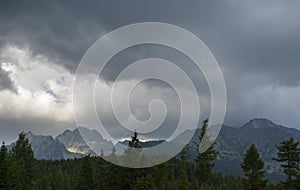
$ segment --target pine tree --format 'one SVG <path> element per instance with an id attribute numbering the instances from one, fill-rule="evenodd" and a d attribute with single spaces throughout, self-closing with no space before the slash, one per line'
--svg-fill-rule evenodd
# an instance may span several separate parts
<path id="1" fill-rule="evenodd" d="M 128 166 L 132 168 L 136 168 L 135 167 L 138 163 L 140 159 L 140 152 L 141 152 L 140 148 L 141 148 L 139 140 L 137 136 L 137 132 L 135 131 L 133 136 L 131 136 L 131 140 L 129 141 L 128 146 L 124 151 L 124 153 L 122 157 L 118 159 L 118 162 L 123 162 L 123 164 Z"/>
<path id="2" fill-rule="evenodd" d="M 294 138 L 290 138 L 289 140 L 282 141 L 279 146 L 277 146 L 278 151 L 277 156 L 278 157 L 273 159 L 281 163 L 281 167 L 283 168 L 283 172 L 287 175 L 287 179 L 285 183 L 286 186 L 291 187 L 296 187 L 300 188 L 300 183 L 297 179 L 300 175 L 300 151 L 299 142 L 295 142 Z"/>
<path id="3" fill-rule="evenodd" d="M 79 171 L 79 175 L 78 176 L 76 185 L 77 189 L 84 190 L 92 190 L 95 188 L 94 177 L 94 173 L 92 165 L 90 158 L 90 155 L 84 157 L 83 162 Z"/>
<path id="4" fill-rule="evenodd" d="M 129 147 L 137 148 L 141 148 L 139 141 L 139 139 L 137 137 L 137 133 L 135 130 L 134 135 L 135 136 L 131 136 L 131 141 L 129 143 Z"/>
<path id="5" fill-rule="evenodd" d="M 111 190 L 117 190 L 117 180 L 116 175 L 118 172 L 120 168 L 114 164 L 107 162 L 105 162 L 107 166 L 106 172 L 107 170 L 107 176 L 105 177 L 109 179 L 107 183 Z M 116 154 L 116 150 L 115 147 L 113 147 L 110 156 L 109 154 L 109 159 L 113 161 L 113 163 L 118 163 L 118 158 Z"/>
<path id="6" fill-rule="evenodd" d="M 160 190 L 167 189 L 171 189 L 170 187 L 170 183 L 173 183 L 174 179 L 173 171 L 174 165 L 169 163 L 171 162 L 169 160 L 168 162 L 155 166 L 153 170 L 153 178 L 156 189 L 162 189 Z M 174 160 L 174 158 L 170 159 L 173 160 Z"/>
<path id="7" fill-rule="evenodd" d="M 260 190 L 265 189 L 267 184 L 267 180 L 264 180 L 265 173 L 263 169 L 264 167 L 264 163 L 259 154 L 254 144 L 252 144 L 245 154 L 243 162 L 241 165 L 247 179 L 245 179 L 243 185 L 245 190 Z"/>
<path id="8" fill-rule="evenodd" d="M 64 176 L 64 180 L 65 190 L 71 190 L 72 189 L 71 186 L 70 181 L 70 177 L 65 171 Z"/>
<path id="9" fill-rule="evenodd" d="M 105 190 L 112 189 L 112 188 L 109 183 L 110 180 L 113 180 L 109 178 L 110 172 L 108 167 L 109 167 L 107 162 L 101 157 L 99 157 L 97 161 L 95 175 L 95 181 L 96 189 L 103 190 Z"/>
<path id="10" fill-rule="evenodd" d="M 50 181 L 48 175 L 46 175 L 40 178 L 38 178 L 38 181 L 35 189 L 47 190 L 51 190 L 51 186 Z"/>
<path id="11" fill-rule="evenodd" d="M 205 135 L 208 125 L 208 119 L 205 119 L 202 124 L 201 133 L 199 137 L 199 141 L 196 144 L 196 149 L 198 153 L 198 155 L 195 160 L 196 166 L 195 173 L 195 177 L 199 184 L 200 184 L 200 188 L 201 190 L 203 189 L 205 184 L 209 181 L 212 175 L 212 169 L 215 165 L 214 161 L 216 160 L 218 153 L 219 152 L 215 150 L 214 143 L 204 152 L 202 153 L 199 152 L 199 148 L 201 141 L 209 142 L 209 136 Z"/>
<path id="12" fill-rule="evenodd" d="M 30 189 L 30 188 L 27 183 L 28 183 L 28 181 L 24 164 L 19 164 L 16 159 L 14 155 L 10 154 L 5 158 L 8 158 L 4 161 L 7 162 L 9 166 L 8 173 L 9 178 L 8 181 L 8 189 L 13 190 L 23 190 Z"/>
<path id="13" fill-rule="evenodd" d="M 179 189 L 183 190 L 187 190 L 191 189 L 191 185 L 189 181 L 187 172 L 187 168 L 189 164 L 189 160 L 190 154 L 189 156 L 188 146 L 187 146 L 181 151 L 180 156 L 180 166 L 178 184 Z"/>
<path id="14" fill-rule="evenodd" d="M 12 153 L 18 166 L 17 169 L 18 169 L 17 173 L 23 189 L 29 189 L 32 187 L 35 173 L 35 169 L 34 162 L 35 164 L 34 154 L 28 139 L 27 140 L 26 136 L 23 132 L 19 134 L 19 138 L 15 144 L 12 148 Z"/>
<path id="15" fill-rule="evenodd" d="M 141 177 L 137 179 L 135 184 L 133 188 L 133 190 L 153 190 L 155 189 L 153 179 L 151 175 L 146 176 L 148 177 Z"/>
<path id="16" fill-rule="evenodd" d="M 3 140 L 2 145 L 0 151 L 0 167 L 3 162 L 7 154 L 7 149 L 4 141 Z"/>
<path id="17" fill-rule="evenodd" d="M 133 136 L 131 136 L 131 141 L 129 141 L 128 147 L 124 152 L 124 160 L 123 160 L 128 166 L 128 164 L 133 168 L 122 168 L 124 167 L 119 168 L 118 175 L 118 182 L 122 189 L 125 188 L 132 188 L 136 181 L 136 176 L 139 174 L 137 169 L 135 169 L 135 167 L 137 163 L 140 159 L 141 158 L 140 155 L 141 149 L 140 151 L 141 146 L 137 135 L 137 132 L 135 131 Z M 126 176 L 125 178 L 123 177 Z"/>
<path id="18" fill-rule="evenodd" d="M 66 190 L 67 188 L 65 181 L 65 178 L 61 168 L 58 168 L 56 172 L 55 172 L 53 177 L 54 181 L 53 187 L 55 188 L 53 189 L 60 190 Z"/>
<path id="19" fill-rule="evenodd" d="M 0 151 L 0 189 L 8 189 L 8 182 L 9 178 L 8 173 L 9 166 L 7 162 L 7 157 L 8 155 L 6 146 L 4 142 L 3 141 Z"/>
<path id="20" fill-rule="evenodd" d="M 191 189 L 191 185 L 188 179 L 188 176 L 186 170 L 182 169 L 180 169 L 179 172 L 178 186 L 180 190 L 189 190 Z"/>

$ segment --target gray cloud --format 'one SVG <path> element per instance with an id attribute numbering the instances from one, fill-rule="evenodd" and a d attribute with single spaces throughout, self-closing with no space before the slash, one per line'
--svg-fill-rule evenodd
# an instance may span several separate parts
<path id="1" fill-rule="evenodd" d="M 34 1 L 19 3 L 11 1 L 1 2 L 1 34 L 6 41 L 24 45 L 29 44 L 33 50 L 47 55 L 72 71 L 75 70 L 80 59 L 89 46 L 105 32 L 123 25 L 137 22 L 150 21 L 166 22 L 181 26 L 197 34 L 215 53 L 222 67 L 232 66 L 236 67 L 245 72 L 259 71 L 259 74 L 267 74 L 276 79 L 278 83 L 296 85 L 299 80 L 299 76 L 293 68 L 298 65 L 299 55 L 297 51 L 299 47 L 299 40 L 300 25 L 298 21 L 300 16 L 297 12 L 299 2 L 293 1 L 283 3 L 279 1 L 253 1 L 249 3 L 232 0 L 219 2 L 209 1 L 211 2 L 192 1 L 188 3 L 177 1 L 156 1 L 146 2 L 134 1 L 126 2 L 122 1 L 110 2 L 93 1 L 85 2 L 75 1 L 70 4 L 58 1 Z M 284 77 L 277 76 L 289 73 Z"/>
<path id="2" fill-rule="evenodd" d="M 228 112 L 226 118 L 226 123 L 238 126 L 252 117 L 266 116 L 282 124 L 287 124 L 295 127 L 299 126 L 299 118 L 290 113 L 297 113 L 297 109 L 290 105 L 297 104 L 300 98 L 296 95 L 300 85 L 300 56 L 299 52 L 300 46 L 300 22 L 299 1 L 288 1 L 270 0 L 262 1 L 256 0 L 249 2 L 235 0 L 215 1 L 177 1 L 171 0 L 161 1 L 157 0 L 151 1 L 132 0 L 128 1 L 94 1 L 72 1 L 72 3 L 56 1 L 28 1 L 24 2 L 10 1 L 1 1 L 0 6 L 0 45 L 9 44 L 15 44 L 22 47 L 30 47 L 33 53 L 46 55 L 55 64 L 61 65 L 73 73 L 76 69 L 81 57 L 91 44 L 106 32 L 124 25 L 139 22 L 153 21 L 164 22 L 180 26 L 196 34 L 211 49 L 222 69 L 228 89 Z M 127 56 L 121 54 L 112 60 L 112 64 L 106 71 L 104 76 L 105 80 L 111 80 L 116 73 L 131 61 L 142 58 L 157 56 L 176 61 L 183 67 L 189 62 L 186 58 L 168 50 L 144 46 L 127 50 Z M 0 88 L 13 88 L 12 84 L 6 72 L 0 69 Z M 197 71 L 188 70 L 192 75 L 195 81 L 204 81 L 203 76 Z M 207 96 L 208 89 L 205 82 L 199 82 L 198 89 L 205 88 L 204 92 Z M 290 112 L 277 110 L 285 110 L 291 108 Z M 274 95 L 274 99 L 268 98 Z"/>
<path id="3" fill-rule="evenodd" d="M 1 67 L 1 64 L 0 66 L 0 91 L 5 90 L 9 90 L 13 92 L 16 92 L 16 90 L 13 82 L 9 76 L 9 73 L 8 72 L 3 70 Z"/>

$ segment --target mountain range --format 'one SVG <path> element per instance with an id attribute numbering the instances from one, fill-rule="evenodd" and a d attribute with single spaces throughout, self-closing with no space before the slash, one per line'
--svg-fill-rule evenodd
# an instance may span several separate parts
<path id="1" fill-rule="evenodd" d="M 216 140 L 216 149 L 220 152 L 216 163 L 215 170 L 238 175 L 242 174 L 240 167 L 243 157 L 246 151 L 251 144 L 255 144 L 261 156 L 265 163 L 265 169 L 269 178 L 273 181 L 277 181 L 283 177 L 280 169 L 280 165 L 271 158 L 276 157 L 277 150 L 276 146 L 280 142 L 293 136 L 298 142 L 300 139 L 300 130 L 279 125 L 267 119 L 256 118 L 249 121 L 240 128 L 223 125 L 219 135 Z M 65 159 L 79 157 L 90 154 L 90 155 L 95 156 L 96 155 L 85 142 L 81 135 L 80 131 L 84 131 L 87 136 L 88 144 L 95 147 L 100 147 L 104 154 L 109 154 L 114 146 L 112 142 L 105 139 L 102 136 L 97 130 L 92 130 L 85 128 L 77 128 L 72 131 L 68 129 L 61 134 L 54 138 L 51 136 L 35 135 L 31 132 L 26 133 L 27 137 L 31 143 L 36 159 Z M 141 142 L 141 146 L 144 147 L 154 146 L 164 141 L 163 140 L 155 141 Z M 121 141 L 115 145 L 118 154 L 122 154 L 124 150 L 120 144 L 127 145 L 129 141 Z M 196 143 L 202 129 L 197 129 L 189 145 L 193 147 L 195 141 Z M 198 153 L 196 148 L 190 148 L 190 153 L 193 158 Z"/>

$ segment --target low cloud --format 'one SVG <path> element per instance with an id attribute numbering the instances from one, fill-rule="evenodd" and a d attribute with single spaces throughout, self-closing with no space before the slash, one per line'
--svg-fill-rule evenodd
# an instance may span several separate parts
<path id="1" fill-rule="evenodd" d="M 40 56 L 33 56 L 31 52 L 27 49 L 21 49 L 16 46 L 7 45 L 2 48 L 0 53 L 2 66 L 9 74 L 9 80 L 12 81 L 15 86 L 16 93 L 9 91 L 0 91 L 0 118 L 11 119 L 29 118 L 34 119 L 38 118 L 53 119 L 54 121 L 69 122 L 72 120 L 73 115 L 72 114 L 71 93 L 72 76 L 62 68 L 49 62 L 46 57 Z"/>
<path id="2" fill-rule="evenodd" d="M 12 92 L 16 92 L 16 90 L 12 80 L 11 80 L 9 76 L 9 72 L 8 72 L 4 70 L 3 69 L 1 64 L 0 67 L 0 91 L 4 90 L 8 90 Z"/>
<path id="3" fill-rule="evenodd" d="M 81 58 L 92 43 L 105 33 L 121 26 L 138 22 L 157 21 L 178 25 L 192 32 L 205 42 L 215 56 L 223 72 L 227 88 L 228 96 L 227 111 L 225 123 L 234 126 L 240 126 L 248 120 L 254 117 L 266 117 L 281 124 L 297 128 L 300 122 L 298 115 L 300 77 L 299 72 L 300 50 L 300 14 L 299 9 L 300 1 L 257 0 L 249 1 L 232 0 L 218 1 L 197 1 L 189 2 L 169 0 L 161 1 L 156 0 L 144 2 L 136 0 L 111 2 L 93 1 L 88 3 L 76 1 L 70 3 L 59 1 L 40 1 L 18 2 L 13 1 L 2 1 L 0 7 L 0 55 L 0 101 L 1 135 L 15 127 L 15 134 L 21 129 L 32 129 L 56 132 L 65 127 L 74 126 L 72 107 L 72 82 L 75 71 Z M 104 80 L 109 83 L 120 70 L 133 61 L 143 58 L 155 57 L 178 61 L 180 66 L 185 67 L 187 60 L 175 54 L 156 48 L 139 47 L 127 50 L 128 55 L 122 57 L 122 53 L 111 61 L 117 63 L 108 68 L 104 74 Z M 189 71 L 198 85 L 200 101 L 209 108 L 209 96 L 206 88 L 203 93 L 202 88 L 205 84 L 203 77 L 199 77 L 197 72 Z M 145 115 L 136 115 L 142 118 L 149 115 L 146 103 L 139 95 L 136 99 L 136 109 Z M 170 94 L 166 93 L 167 89 L 162 86 L 158 87 L 151 83 L 140 86 L 141 92 L 149 89 L 153 85 L 161 90 L 161 96 L 173 101 Z M 92 83 L 88 81 L 82 81 L 83 89 L 89 89 Z M 114 125 L 114 120 L 107 116 L 110 124 Z M 56 127 L 50 130 L 51 120 Z M 126 85 L 127 81 L 123 81 L 122 85 Z"/>

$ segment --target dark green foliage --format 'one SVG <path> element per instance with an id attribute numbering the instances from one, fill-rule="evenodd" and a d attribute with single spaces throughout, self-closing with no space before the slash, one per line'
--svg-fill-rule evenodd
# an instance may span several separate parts
<path id="1" fill-rule="evenodd" d="M 178 183 L 178 187 L 182 190 L 187 190 L 191 189 L 191 185 L 189 181 L 188 176 L 187 170 L 189 165 L 190 165 L 189 159 L 190 157 L 188 149 L 188 146 L 187 146 L 181 151 L 180 156 L 179 176 Z"/>
<path id="2" fill-rule="evenodd" d="M 137 133 L 135 130 L 134 134 L 135 135 L 131 137 L 131 141 L 129 143 L 129 147 L 137 148 L 141 148 L 139 141 L 139 139 L 137 137 Z"/>
<path id="3" fill-rule="evenodd" d="M 296 182 L 300 181 L 295 174 L 291 177 L 294 181 L 293 186 L 287 186 L 287 184 L 266 184 L 263 178 L 263 164 L 254 146 L 250 147 L 245 156 L 244 162 L 242 165 L 247 179 L 245 181 L 240 177 L 218 173 L 212 171 L 217 154 L 213 146 L 203 153 L 199 154 L 195 161 L 191 160 L 188 149 L 190 147 L 185 147 L 179 155 L 162 164 L 153 167 L 141 169 L 124 168 L 110 163 L 105 160 L 106 156 L 98 157 L 92 157 L 88 156 L 80 159 L 56 160 L 35 160 L 29 143 L 23 134 L 20 134 L 19 139 L 12 151 L 7 151 L 3 143 L 0 152 L 0 189 L 9 190 L 21 190 L 25 189 L 40 190 L 55 190 L 59 189 L 74 190 L 90 189 L 109 190 L 145 189 L 154 190 L 200 189 L 201 187 L 206 190 L 230 190 L 255 189 L 257 184 L 261 185 L 258 189 L 276 190 L 297 189 Z M 136 132 L 132 137 L 130 145 L 134 150 L 139 147 L 139 141 Z M 116 155 L 114 148 L 111 154 L 107 156 L 118 161 L 123 159 L 123 155 Z M 204 134 L 207 127 L 207 119 L 203 124 L 202 132 L 199 138 L 199 141 L 205 138 Z M 294 140 L 289 143 L 286 142 L 281 144 L 297 144 Z M 282 155 L 276 160 L 287 160 Z M 28 171 L 33 171 L 32 175 L 28 175 Z M 288 161 L 285 162 L 281 161 L 282 164 L 288 164 Z M 29 181 L 32 185 L 27 185 Z"/>
<path id="4" fill-rule="evenodd" d="M 210 141 L 209 136 L 205 135 L 208 125 L 208 121 L 207 119 L 203 121 L 203 122 L 201 130 L 201 133 L 199 137 L 199 141 L 196 145 L 196 147 L 198 154 L 197 158 L 195 160 L 196 167 L 195 172 L 195 176 L 197 183 L 198 188 L 199 188 L 203 189 L 206 183 L 207 184 L 208 183 L 212 176 L 212 167 L 213 169 L 215 163 L 213 162 L 216 160 L 218 153 L 215 149 L 214 144 L 215 146 L 214 142 L 205 152 L 201 153 L 199 151 L 199 147 L 201 142 L 204 142 L 209 143 Z"/>
<path id="5" fill-rule="evenodd" d="M 135 184 L 133 188 L 133 190 L 154 190 L 155 188 L 153 180 L 151 175 L 147 176 L 149 177 L 141 177 L 137 179 Z"/>
<path id="6" fill-rule="evenodd" d="M 210 179 L 210 184 L 206 185 L 205 190 L 241 190 L 243 189 L 242 184 L 242 179 L 239 177 L 235 177 L 231 175 L 228 174 L 224 176 L 223 177 L 222 173 L 213 173 L 211 180 Z"/>
<path id="7" fill-rule="evenodd" d="M 118 170 L 117 176 L 117 186 L 122 189 L 132 189 L 132 187 L 135 182 L 135 177 L 136 179 L 135 173 L 136 169 L 128 168 L 124 167 L 120 167 Z M 131 137 L 131 141 L 129 141 L 128 149 L 125 150 L 123 160 L 127 163 L 131 163 L 132 167 L 136 166 L 135 165 L 135 162 L 131 162 L 137 157 L 139 157 L 139 153 L 138 148 L 140 148 L 139 141 L 139 140 L 137 137 L 137 132 L 135 132 L 133 137 L 132 135 Z"/>
<path id="8" fill-rule="evenodd" d="M 96 189 L 103 190 L 109 189 L 110 185 L 114 185 L 108 183 L 109 181 L 109 165 L 104 160 L 100 158 L 97 162 L 96 166 L 95 175 L 95 183 Z"/>
<path id="9" fill-rule="evenodd" d="M 94 173 L 91 161 L 90 156 L 87 156 L 83 158 L 83 162 L 79 171 L 79 172 L 76 185 L 77 189 L 84 190 L 93 190 L 95 187 L 94 177 Z"/>
<path id="10" fill-rule="evenodd" d="M 7 149 L 4 142 L 3 141 L 0 151 L 0 189 L 8 189 L 8 172 L 9 166 L 7 161 L 8 157 Z"/>
<path id="11" fill-rule="evenodd" d="M 7 155 L 7 149 L 4 141 L 1 146 L 0 153 L 0 167 L 1 165 L 2 164 L 4 160 Z"/>
<path id="12" fill-rule="evenodd" d="M 68 176 L 63 173 L 62 169 L 58 169 L 53 175 L 52 178 L 53 179 L 52 189 L 63 190 L 65 190 L 70 189 L 69 185 L 69 181 Z"/>
<path id="13" fill-rule="evenodd" d="M 95 179 L 94 177 L 95 183 L 95 189 L 104 190 L 110 190 L 117 189 L 117 175 L 119 171 L 117 170 L 120 169 L 113 164 L 104 160 L 103 158 L 104 156 L 103 152 L 101 156 L 101 157 L 98 158 L 95 165 Z M 114 147 L 112 150 L 112 153 L 108 156 L 110 160 L 117 160 L 117 156 L 115 153 L 116 151 Z"/>
<path id="14" fill-rule="evenodd" d="M 93 189 L 107 189 L 111 190 L 128 189 L 153 189 L 158 190 L 185 189 L 190 184 L 190 189 L 196 189 L 195 185 L 197 182 L 194 175 L 195 167 L 188 166 L 184 175 L 186 177 L 182 177 L 182 159 L 174 158 L 167 162 L 150 168 L 142 169 L 132 169 L 120 167 L 109 163 L 103 159 L 98 157 L 90 157 L 87 159 L 86 157 L 79 159 L 53 161 L 49 160 L 42 160 L 36 161 L 37 176 L 31 189 L 38 190 L 75 189 L 86 189 L 86 188 L 78 185 L 78 181 L 85 181 L 86 176 L 91 176 L 90 172 L 94 169 L 90 170 L 86 173 L 82 171 L 88 171 L 82 168 L 95 168 L 95 185 Z M 207 190 L 237 190 L 241 189 L 241 179 L 228 175 L 224 176 L 212 172 L 211 177 L 204 189 Z M 10 153 L 8 153 L 7 162 L 9 167 L 8 172 L 8 176 L 10 176 L 7 189 L 24 189 L 21 184 L 25 182 L 19 181 L 24 173 L 24 169 L 19 169 L 16 161 Z M 135 180 L 133 183 L 130 177 L 128 179 L 128 171 L 135 171 Z M 98 171 L 100 175 L 105 178 L 102 182 L 97 182 Z M 83 184 L 90 184 L 88 186 L 93 185 L 92 181 L 88 182 L 83 182 Z M 180 183 L 182 182 L 186 182 L 188 184 Z M 91 180 L 94 177 L 90 177 Z M 277 188 L 274 187 L 272 190 Z"/>
<path id="15" fill-rule="evenodd" d="M 273 158 L 277 161 L 281 163 L 281 167 L 283 168 L 283 172 L 287 175 L 287 179 L 284 184 L 288 187 L 291 188 L 296 188 L 300 189 L 300 161 L 300 151 L 299 142 L 295 142 L 294 138 L 289 138 L 291 139 L 281 142 L 280 145 L 276 147 L 278 148 L 277 158 Z"/>
<path id="16" fill-rule="evenodd" d="M 180 169 L 179 174 L 178 185 L 179 189 L 184 190 L 189 190 L 191 187 L 190 183 L 188 179 L 188 177 L 186 171 L 187 170 Z"/>
<path id="17" fill-rule="evenodd" d="M 24 169 L 22 166 L 21 168 L 19 167 L 15 158 L 12 154 L 9 154 L 6 158 L 4 162 L 9 166 L 8 171 L 8 175 L 9 177 L 7 182 L 8 188 L 6 189 L 22 189 L 22 183 L 26 183 L 25 182 L 21 180 L 25 178 L 21 176 L 26 174 L 23 173 Z"/>
<path id="18" fill-rule="evenodd" d="M 241 165 L 247 179 L 244 179 L 243 184 L 244 189 L 251 190 L 261 190 L 265 189 L 267 184 L 267 180 L 264 180 L 265 173 L 264 172 L 264 163 L 259 154 L 254 144 L 252 144 L 247 151 L 244 157 L 243 163 Z"/>
<path id="19" fill-rule="evenodd" d="M 171 163 L 176 159 L 173 159 L 168 162 L 161 164 L 150 169 L 154 170 L 153 171 L 153 178 L 156 189 L 163 189 L 161 190 L 168 189 L 172 189 L 170 188 L 174 182 L 174 163 Z M 170 183 L 166 183 L 167 180 Z"/>
<path id="20" fill-rule="evenodd" d="M 34 184 L 34 178 L 35 172 L 34 165 L 35 161 L 31 147 L 29 141 L 25 137 L 25 133 L 19 134 L 19 138 L 16 143 L 12 148 L 12 152 L 8 152 L 6 147 L 4 143 L 2 144 L 0 152 L 0 161 L 1 159 L 0 168 L 0 189 L 20 189 L 24 190 L 31 189 Z"/>
<path id="21" fill-rule="evenodd" d="M 35 169 L 34 164 L 35 160 L 34 158 L 34 154 L 28 139 L 26 138 L 25 133 L 24 134 L 23 132 L 19 134 L 19 138 L 15 144 L 12 148 L 12 154 L 17 164 L 17 174 L 21 174 L 19 175 L 18 176 L 18 182 L 23 189 L 31 189 L 35 175 Z"/>

